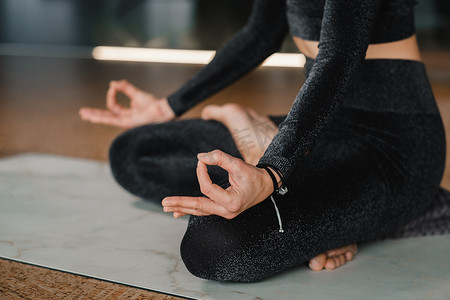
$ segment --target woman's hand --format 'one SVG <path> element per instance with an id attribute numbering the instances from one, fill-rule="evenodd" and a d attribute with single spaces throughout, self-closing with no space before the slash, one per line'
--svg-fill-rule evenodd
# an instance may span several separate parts
<path id="1" fill-rule="evenodd" d="M 211 215 L 218 215 L 228 219 L 232 219 L 245 210 L 265 200 L 273 191 L 273 184 L 270 177 L 266 171 L 249 164 L 240 159 L 231 156 L 219 150 L 215 150 L 208 153 L 202 153 L 198 154 L 197 175 L 201 192 L 207 197 L 194 197 L 180 196 L 166 197 L 162 202 L 165 212 L 172 212 L 175 218 L 188 214 L 200 216 Z M 228 171 L 231 186 L 226 189 L 223 189 L 212 182 L 207 172 L 207 165 L 216 165 Z"/>
<path id="2" fill-rule="evenodd" d="M 119 81 L 112 81 L 108 90 L 106 99 L 107 105 L 107 110 L 96 109 L 92 108 L 82 108 L 79 112 L 82 119 L 90 122 L 111 125 L 123 128 L 131 128 L 150 123 L 161 123 L 174 119 L 175 115 L 168 103 L 166 98 L 156 98 L 154 95 L 144 92 L 125 80 Z M 122 107 L 117 101 L 117 92 L 123 92 L 130 100 L 130 108 Z"/>

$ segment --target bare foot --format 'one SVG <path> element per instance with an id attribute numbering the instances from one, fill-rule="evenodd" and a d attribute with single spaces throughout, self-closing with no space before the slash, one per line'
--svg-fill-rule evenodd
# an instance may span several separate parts
<path id="1" fill-rule="evenodd" d="M 309 261 L 309 266 L 311 270 L 315 271 L 319 271 L 325 268 L 325 269 L 329 270 L 333 270 L 345 264 L 346 262 L 351 261 L 357 252 L 357 248 L 356 244 L 352 244 L 346 246 L 331 250 L 325 252 L 316 256 Z"/>
<path id="2" fill-rule="evenodd" d="M 207 105 L 202 111 L 201 117 L 206 120 L 215 120 L 220 122 L 226 126 L 231 133 L 238 149 L 246 162 L 253 165 L 256 165 L 275 135 L 278 131 L 278 128 L 268 117 L 260 115 L 253 110 L 248 108 L 245 108 L 237 104 L 231 103 L 220 106 L 216 105 Z"/>

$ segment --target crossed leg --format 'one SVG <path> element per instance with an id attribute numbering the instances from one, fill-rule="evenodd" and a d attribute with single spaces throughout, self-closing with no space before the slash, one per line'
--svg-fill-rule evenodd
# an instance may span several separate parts
<path id="1" fill-rule="evenodd" d="M 285 228 L 294 228 L 279 236 L 278 231 L 274 239 L 265 239 L 277 225 L 276 215 L 269 200 L 230 221 L 219 220 L 215 217 L 191 217 L 188 229 L 182 243 L 182 255 L 186 265 L 197 276 L 214 280 L 252 281 L 261 279 L 287 268 L 310 261 L 311 269 L 318 270 L 323 268 L 332 269 L 351 259 L 356 252 L 354 243 L 383 236 L 398 225 L 389 223 L 399 212 L 390 206 L 383 189 L 383 179 L 376 172 L 376 168 L 358 148 L 358 144 L 338 137 L 335 141 L 323 140 L 306 157 L 302 171 L 292 176 L 293 186 L 300 189 L 291 189 L 286 198 L 277 201 Z M 139 127 L 125 133 L 114 142 L 110 150 L 110 160 L 113 173 L 119 183 L 127 190 L 141 197 L 159 201 L 166 196 L 181 195 L 200 195 L 195 169 L 197 153 L 219 149 L 236 157 L 242 157 L 234 138 L 229 129 L 221 122 L 200 120 L 186 120 L 177 122 Z M 235 255 L 235 261 L 250 266 L 252 270 L 243 270 L 228 261 L 211 259 L 211 253 L 218 252 L 219 256 L 236 251 L 241 252 Z M 225 187 L 227 183 L 227 174 L 219 168 L 209 170 L 213 181 Z M 242 261 L 242 251 L 262 258 L 256 261 Z M 242 227 L 249 231 L 252 227 L 258 228 L 257 233 L 242 232 Z M 234 265 L 239 274 L 230 272 L 229 267 Z M 256 265 L 267 262 L 259 273 Z M 271 252 L 282 247 L 282 255 Z M 248 239 L 245 245 L 235 242 Z M 205 266 L 205 260 L 209 260 L 213 265 Z M 261 219 L 271 224 L 258 223 Z M 222 227 L 224 221 L 230 228 Z M 194 259 L 200 253 L 201 260 Z M 258 123 L 263 121 L 254 116 Z M 267 243 L 271 240 L 279 243 Z M 254 253 L 259 249 L 261 253 Z"/>
<path id="2" fill-rule="evenodd" d="M 248 163 L 256 165 L 267 147 L 277 132 L 277 126 L 267 117 L 263 116 L 248 108 L 245 108 L 237 104 L 226 104 L 222 106 L 210 105 L 205 107 L 202 112 L 202 118 L 206 120 L 215 120 L 223 123 L 232 134 L 235 143 L 244 160 Z M 352 244 L 340 248 L 329 250 L 314 257 L 309 262 L 310 270 L 319 271 L 324 269 L 333 270 L 351 260 L 357 252 L 357 248 L 356 244 Z M 244 133 L 245 139 L 243 139 L 241 133 Z"/>
<path id="3" fill-rule="evenodd" d="M 224 281 L 250 282 L 262 280 L 284 270 L 301 265 L 320 254 L 339 257 L 347 252 L 347 248 L 332 251 L 328 250 L 376 239 L 384 236 L 405 221 L 400 216 L 405 204 L 411 201 L 410 195 L 386 194 L 384 174 L 379 172 L 377 162 L 373 161 L 358 140 L 344 140 L 340 138 L 334 140 L 330 139 L 320 141 L 304 159 L 297 172 L 286 179 L 290 190 L 285 196 L 274 196 L 284 232 L 280 232 L 276 210 L 271 200 L 267 199 L 230 220 L 214 216 L 201 217 L 191 216 L 187 230 L 181 245 L 181 256 L 187 268 L 195 276 L 211 280 Z"/>

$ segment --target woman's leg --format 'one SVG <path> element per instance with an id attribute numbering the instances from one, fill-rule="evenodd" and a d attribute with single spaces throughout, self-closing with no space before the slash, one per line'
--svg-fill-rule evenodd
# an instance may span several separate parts
<path id="1" fill-rule="evenodd" d="M 178 195 L 189 196 L 196 196 L 201 195 L 196 175 L 197 153 L 211 151 L 215 149 L 219 149 L 235 157 L 242 158 L 241 153 L 247 154 L 249 149 L 254 149 L 260 145 L 248 144 L 248 136 L 252 134 L 254 128 L 241 128 L 241 130 L 229 130 L 221 122 L 198 119 L 192 119 L 144 126 L 135 128 L 124 133 L 117 138 L 110 147 L 109 158 L 113 174 L 117 182 L 129 192 L 143 198 L 159 201 L 165 197 Z M 263 119 L 271 122 L 260 122 L 259 127 L 262 134 L 259 138 L 259 143 L 266 143 L 269 137 L 264 135 L 267 126 L 276 127 L 286 116 L 270 116 Z M 227 173 L 219 167 L 213 166 L 207 166 L 213 182 L 222 186 L 228 186 Z"/>
<path id="2" fill-rule="evenodd" d="M 414 138 L 415 133 L 410 130 L 420 130 L 422 137 L 432 139 L 441 133 L 434 130 L 435 117 L 367 114 L 357 112 L 357 119 L 366 122 L 342 126 L 333 123 L 329 131 L 323 134 L 319 142 L 296 168 L 297 172 L 290 177 L 287 184 L 290 188 L 288 194 L 275 198 L 280 214 L 284 231 L 280 234 L 277 216 L 272 203 L 269 198 L 230 221 L 216 216 L 200 217 L 192 216 L 181 245 L 181 254 L 186 267 L 196 276 L 212 280 L 226 280 L 247 282 L 261 280 L 281 271 L 302 264 L 312 257 L 327 250 L 345 245 L 373 240 L 386 236 L 415 217 L 427 206 L 438 186 L 443 156 L 441 147 L 434 147 L 424 144 Z M 348 118 L 354 117 L 354 113 L 350 113 Z M 428 123 L 428 127 L 421 126 Z"/>
<path id="3" fill-rule="evenodd" d="M 140 197 L 160 201 L 167 196 L 181 195 L 186 196 L 190 195 L 195 196 L 201 195 L 196 175 L 197 153 L 219 149 L 237 157 L 241 157 L 228 130 L 220 122 L 194 119 L 139 127 L 128 131 L 116 138 L 110 149 L 109 156 L 112 172 L 118 183 L 128 191 Z M 227 173 L 218 167 L 209 165 L 208 169 L 214 182 L 225 187 L 228 183 Z"/>
<path id="4" fill-rule="evenodd" d="M 260 115 L 253 110 L 236 104 L 231 103 L 220 106 L 216 105 L 210 105 L 205 107 L 202 112 L 202 118 L 215 120 L 224 124 L 230 132 L 234 132 L 233 138 L 237 146 L 245 161 L 255 166 L 278 130 L 277 127 L 285 117 L 268 117 Z M 353 257 L 357 252 L 357 247 L 355 243 L 338 248 L 329 250 L 314 257 L 309 262 L 309 266 L 312 270 L 317 271 L 324 269 L 332 270 L 340 266 L 353 259 Z"/>
<path id="5" fill-rule="evenodd" d="M 275 198 L 279 211 L 284 232 L 280 233 L 276 212 L 270 198 L 244 212 L 233 220 L 227 220 L 216 216 L 200 217 L 191 216 L 188 228 L 181 245 L 181 253 L 184 263 L 191 273 L 199 277 L 212 280 L 249 282 L 263 279 L 288 268 L 302 264 L 314 256 L 327 250 L 354 243 L 369 237 L 370 232 L 380 234 L 377 226 L 382 223 L 379 219 L 388 212 L 374 211 L 374 204 L 387 207 L 379 186 L 374 186 L 370 175 L 373 168 L 355 151 L 344 150 L 349 154 L 340 159 L 341 163 L 335 164 L 331 168 L 326 165 L 336 161 L 331 155 L 337 152 L 344 152 L 343 146 L 330 145 L 327 147 L 328 157 L 323 157 L 324 151 L 312 153 L 305 161 L 304 178 L 295 184 L 289 184 L 290 190 L 286 195 Z M 319 156 L 325 159 L 322 164 L 315 161 Z M 344 183 L 341 179 L 339 184 L 335 184 L 337 178 L 346 178 Z M 353 163 L 358 163 L 360 168 L 354 168 Z M 347 166 L 352 161 L 352 167 Z"/>

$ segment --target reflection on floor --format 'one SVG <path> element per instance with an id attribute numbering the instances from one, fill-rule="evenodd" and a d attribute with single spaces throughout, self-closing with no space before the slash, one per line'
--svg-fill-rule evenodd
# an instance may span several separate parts
<path id="1" fill-rule="evenodd" d="M 176 231 L 158 237 L 162 244 L 174 246 L 167 253 L 177 258 L 179 241 L 184 231 L 184 221 L 176 222 L 158 212 L 148 211 L 138 206 L 146 204 L 122 192 L 112 183 L 103 163 L 38 156 L 3 160 L 0 175 L 0 240 L 15 243 L 1 243 L 0 255 L 23 259 L 33 255 L 32 260 L 46 264 L 45 258 L 51 257 L 49 264 L 82 272 L 101 270 L 94 267 L 97 263 L 105 265 L 100 276 L 115 274 L 114 270 L 130 269 L 128 256 L 114 256 L 123 250 L 149 249 L 144 231 L 138 234 L 117 234 L 119 229 L 139 232 L 144 228 L 151 232 L 159 227 L 145 223 L 151 218 L 171 222 L 167 226 Z M 76 113 L 81 106 L 104 107 L 104 95 L 109 80 L 125 78 L 158 95 L 168 95 L 199 69 L 199 67 L 156 64 L 118 63 L 98 62 L 86 59 L 11 57 L 0 57 L 0 156 L 4 157 L 23 152 L 39 152 L 106 161 L 108 145 L 121 130 L 104 126 L 82 123 Z M 271 279 L 269 287 L 280 295 L 314 295 L 308 298 L 320 299 L 319 290 L 325 299 L 334 298 L 345 290 L 353 290 L 357 286 L 364 287 L 359 291 L 365 295 L 376 292 L 386 299 L 424 298 L 428 291 L 434 300 L 450 291 L 440 284 L 442 279 L 449 280 L 449 261 L 446 256 L 449 244 L 448 237 L 392 241 L 362 247 L 355 261 L 336 273 L 311 273 L 305 268 Z M 254 108 L 261 113 L 282 114 L 287 112 L 303 80 L 302 70 L 265 68 L 258 70 L 188 113 L 185 117 L 198 117 L 201 107 L 209 103 L 237 102 Z M 199 280 L 186 273 L 182 264 L 178 264 L 176 275 L 194 285 L 177 290 L 171 278 L 163 281 L 173 293 L 205 298 L 230 299 L 230 294 L 244 300 L 247 296 L 238 292 L 245 288 L 248 296 L 272 299 L 260 285 L 234 285 L 211 283 Z M 447 130 L 450 127 L 450 60 L 448 55 L 433 55 L 425 56 L 433 87 Z M 144 263 L 150 252 L 137 251 L 142 259 L 136 268 L 143 272 L 138 275 L 125 272 L 129 277 L 116 279 L 161 290 L 165 286 L 153 287 L 147 278 L 152 270 Z M 151 265 L 163 275 L 170 276 L 171 258 L 164 258 Z M 43 238 L 35 244 L 21 235 L 40 227 L 38 236 Z M 93 247 L 85 251 L 81 262 L 76 255 L 66 260 L 81 245 Z M 54 218 L 60 223 L 70 224 L 62 239 Z M 450 189 L 450 168 L 447 168 L 442 185 Z M 129 224 L 121 217 L 122 209 L 128 210 Z M 28 202 L 17 208 L 11 200 Z M 332 286 L 325 291 L 322 286 Z M 20 222 L 13 227 L 13 220 Z M 96 254 L 103 253 L 97 258 L 92 257 Z M 29 248 L 33 250 L 17 252 Z"/>

